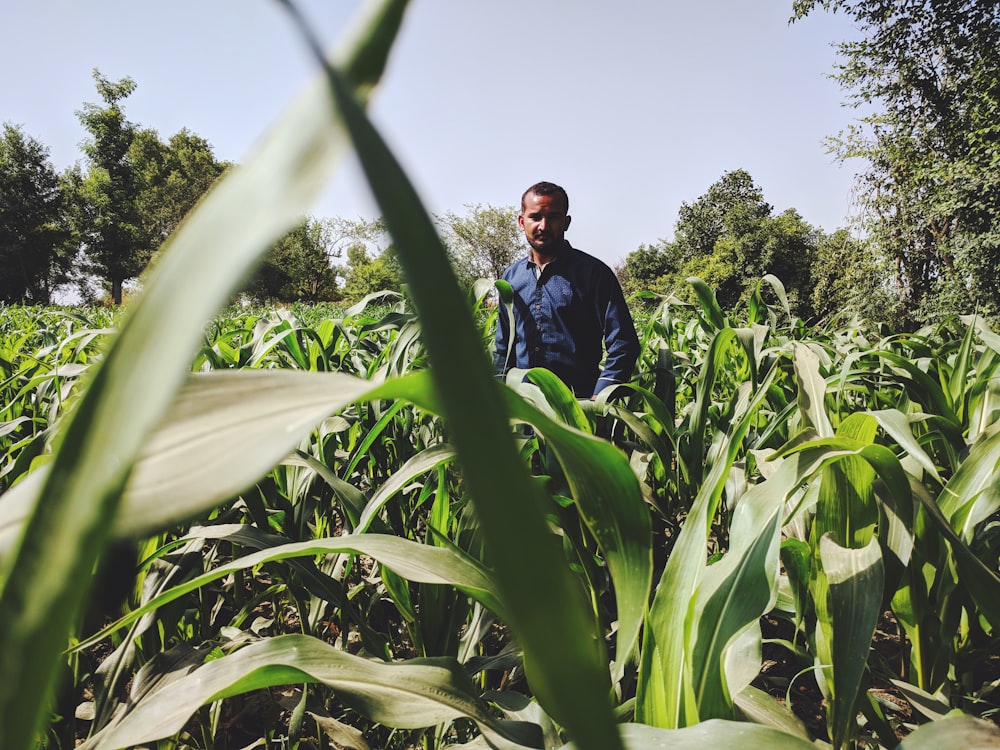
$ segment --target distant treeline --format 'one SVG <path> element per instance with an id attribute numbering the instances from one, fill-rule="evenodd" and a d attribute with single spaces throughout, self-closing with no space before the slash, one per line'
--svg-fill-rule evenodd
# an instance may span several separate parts
<path id="1" fill-rule="evenodd" d="M 793 311 L 806 320 L 845 315 L 886 322 L 899 329 L 976 311 L 995 322 L 1000 314 L 1000 119 L 1000 13 L 996 4 L 957 0 L 901 6 L 874 0 L 795 0 L 793 21 L 821 8 L 851 15 L 863 39 L 840 45 L 841 62 L 836 74 L 849 104 L 864 104 L 871 113 L 828 140 L 831 151 L 840 160 L 857 159 L 863 166 L 855 191 L 856 214 L 851 228 L 825 232 L 808 224 L 793 207 L 776 213 L 750 175 L 740 168 L 727 172 L 700 197 L 681 206 L 671 237 L 634 249 L 616 269 L 627 291 L 682 295 L 690 292 L 685 280 L 696 275 L 714 287 L 724 309 L 745 300 L 762 276 L 771 273 L 783 282 Z M 120 303 L 128 282 L 138 279 L 187 212 L 231 165 L 216 159 L 208 141 L 185 129 L 163 141 L 156 132 L 126 120 L 122 104 L 137 85 L 129 77 L 113 82 L 94 71 L 100 104 L 87 103 L 76 113 L 88 134 L 80 162 L 59 174 L 51 164 L 47 147 L 13 124 L 4 124 L 0 141 L 0 303 L 47 303 L 64 298 Z M 382 221 L 306 218 L 276 244 L 241 293 L 254 301 L 351 301 L 382 289 L 399 289 L 403 283 Z M 517 208 L 475 205 L 436 218 L 461 280 L 495 276 L 524 249 L 516 224 Z"/>

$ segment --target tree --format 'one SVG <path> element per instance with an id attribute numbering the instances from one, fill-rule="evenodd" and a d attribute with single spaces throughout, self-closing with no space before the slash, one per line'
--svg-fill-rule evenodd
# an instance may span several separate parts
<path id="1" fill-rule="evenodd" d="M 803 317 L 811 317 L 813 313 L 811 299 L 813 267 L 818 239 L 816 230 L 801 217 L 795 209 L 790 208 L 775 216 L 766 216 L 739 238 L 736 244 L 736 262 L 741 289 L 745 292 L 754 286 L 764 275 L 771 274 L 779 278 L 785 287 L 792 311 Z"/>
<path id="2" fill-rule="evenodd" d="M 822 233 L 818 239 L 812 271 L 812 283 L 811 304 L 817 316 L 829 319 L 835 316 L 885 322 L 897 327 L 906 319 L 898 305 L 898 298 L 887 281 L 892 278 L 890 260 L 878 254 L 874 244 L 857 240 L 845 229 L 839 229 L 831 234 Z"/>
<path id="3" fill-rule="evenodd" d="M 185 216 L 231 165 L 217 160 L 208 141 L 185 128 L 174 134 L 165 144 L 154 129 L 141 129 L 136 132 L 129 150 L 129 157 L 136 168 L 138 179 L 138 192 L 136 199 L 140 217 L 142 234 L 150 243 L 151 250 L 155 251 L 177 228 Z"/>
<path id="4" fill-rule="evenodd" d="M 109 286 L 113 304 L 121 304 L 123 282 L 138 276 L 148 262 L 152 251 L 150 238 L 144 235 L 138 198 L 141 181 L 131 150 L 137 129 L 134 124 L 125 119 L 121 104 L 135 89 L 135 82 L 127 77 L 115 82 L 108 80 L 95 69 L 93 75 L 103 106 L 87 102 L 77 115 L 90 136 L 82 145 L 88 167 L 88 172 L 71 171 L 68 175 L 77 205 L 75 215 L 83 246 L 91 271 L 102 278 Z"/>
<path id="5" fill-rule="evenodd" d="M 70 267 L 71 254 L 67 242 L 69 234 L 59 177 L 49 160 L 48 149 L 38 141 L 26 135 L 17 127 L 5 122 L 0 140 L 0 302 L 50 304 L 54 289 L 66 280 Z"/>
<path id="6" fill-rule="evenodd" d="M 836 76 L 853 105 L 874 105 L 878 110 L 830 141 L 833 152 L 842 159 L 861 158 L 869 164 L 859 181 L 859 195 L 870 240 L 895 263 L 895 284 L 904 306 L 915 312 L 915 322 L 942 314 L 942 300 L 955 311 L 978 309 L 1000 315 L 1000 289 L 995 281 L 1000 252 L 1000 127 L 997 123 L 1000 95 L 1000 5 L 974 0 L 941 0 L 901 3 L 896 0 L 795 0 L 793 21 L 819 8 L 850 15 L 863 35 L 860 40 L 839 45 L 841 60 Z"/>
<path id="7" fill-rule="evenodd" d="M 319 219 L 308 217 L 282 238 L 271 248 L 243 291 L 259 302 L 334 301 L 346 297 L 355 301 L 372 292 L 388 289 L 397 290 L 401 287 L 401 272 L 389 246 L 387 232 L 382 221 L 350 220 L 338 217 Z M 346 257 L 346 264 L 337 263 Z"/>
<path id="8" fill-rule="evenodd" d="M 640 291 L 648 291 L 665 292 L 673 286 L 680 268 L 679 255 L 676 244 L 665 240 L 661 240 L 656 243 L 648 245 L 644 244 L 626 256 L 623 269 L 618 275 L 624 293 L 628 296 Z"/>
<path id="9" fill-rule="evenodd" d="M 685 279 L 696 275 L 713 287 L 721 306 L 730 310 L 747 296 L 764 274 L 773 274 L 783 280 L 793 311 L 806 318 L 811 315 L 811 266 L 817 239 L 815 231 L 791 208 L 775 217 L 760 188 L 745 170 L 735 170 L 726 173 L 692 204 L 683 203 L 679 211 L 673 242 L 663 241 L 651 246 L 642 246 L 627 257 L 626 268 L 632 291 L 644 289 L 686 297 L 691 293 Z"/>
<path id="10" fill-rule="evenodd" d="M 754 182 L 750 174 L 741 168 L 726 173 L 692 204 L 682 203 L 675 228 L 675 238 L 682 261 L 688 261 L 699 256 L 707 256 L 712 254 L 719 239 L 725 235 L 736 236 L 745 235 L 754 229 L 760 221 L 771 215 L 772 206 L 765 201 L 761 190 Z"/>
<path id="11" fill-rule="evenodd" d="M 355 244 L 348 247 L 345 274 L 344 294 L 347 299 L 355 301 L 375 292 L 387 290 L 399 291 L 402 286 L 402 273 L 391 247 L 387 247 L 375 256 L 369 255 L 369 250 L 363 244 Z"/>
<path id="12" fill-rule="evenodd" d="M 305 301 L 313 303 L 338 300 L 340 296 L 336 269 L 332 261 L 341 254 L 336 244 L 339 238 L 335 233 L 338 220 L 320 220 L 306 218 L 274 244 L 246 287 L 246 293 L 260 302 L 274 301 L 285 302 Z"/>
<path id="13" fill-rule="evenodd" d="M 340 234 L 338 246 L 346 257 L 346 263 L 337 269 L 344 282 L 343 290 L 346 300 L 357 301 L 372 293 L 385 290 L 400 291 L 403 283 L 402 271 L 395 256 L 384 221 L 380 219 L 369 221 L 359 219 L 354 221 L 339 219 L 338 229 Z"/>
<path id="14" fill-rule="evenodd" d="M 451 211 L 435 218 L 443 228 L 443 237 L 457 275 L 467 287 L 480 278 L 497 279 L 511 263 L 526 252 L 517 220 L 518 210 L 515 206 L 497 207 L 479 204 L 466 204 L 466 216 L 460 216 Z"/>

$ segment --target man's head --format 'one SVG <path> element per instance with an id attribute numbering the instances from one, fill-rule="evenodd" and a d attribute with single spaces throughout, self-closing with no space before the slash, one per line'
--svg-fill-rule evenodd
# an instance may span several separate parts
<path id="1" fill-rule="evenodd" d="M 568 197 L 566 191 L 560 186 L 547 182 L 539 182 L 527 189 L 522 196 L 520 212 L 518 216 L 518 223 L 532 249 L 542 256 L 554 256 L 562 246 L 565 232 L 572 220 L 568 213 Z"/>

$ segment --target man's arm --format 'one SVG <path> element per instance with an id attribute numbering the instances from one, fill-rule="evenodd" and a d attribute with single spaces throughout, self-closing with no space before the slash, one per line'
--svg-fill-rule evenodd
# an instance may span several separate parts
<path id="1" fill-rule="evenodd" d="M 602 285 L 603 293 L 600 297 L 604 313 L 604 340 L 606 352 L 604 367 L 595 387 L 595 395 L 604 388 L 615 383 L 625 383 L 631 379 L 640 353 L 640 344 L 629 309 L 619 284 L 613 273 L 609 271 L 609 276 Z"/>

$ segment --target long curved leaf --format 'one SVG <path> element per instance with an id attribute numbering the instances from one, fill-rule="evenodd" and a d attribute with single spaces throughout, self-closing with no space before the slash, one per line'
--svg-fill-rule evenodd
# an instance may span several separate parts
<path id="1" fill-rule="evenodd" d="M 637 479 L 624 454 L 608 442 L 554 421 L 513 391 L 508 391 L 508 402 L 513 416 L 531 425 L 545 436 L 562 466 L 578 509 L 604 555 L 613 582 L 618 605 L 619 622 L 616 678 L 620 678 L 625 665 L 634 653 L 646 611 L 653 573 L 650 518 Z"/>
<path id="2" fill-rule="evenodd" d="M 76 646 L 76 650 L 87 648 L 160 607 L 233 572 L 270 562 L 337 553 L 352 553 L 368 555 L 390 568 L 399 575 L 415 582 L 451 585 L 467 594 L 503 618 L 505 609 L 491 572 L 477 561 L 450 548 L 436 547 L 389 535 L 375 534 L 348 534 L 341 536 L 277 545 L 241 557 L 174 586 L 153 598 Z M 234 531 L 229 527 L 213 532 L 211 526 L 192 533 L 192 537 L 211 536 Z"/>
<path id="3" fill-rule="evenodd" d="M 519 456 L 509 428 L 508 413 L 467 304 L 433 224 L 412 185 L 336 70 L 327 66 L 328 79 L 337 110 L 354 141 L 361 164 L 388 227 L 420 316 L 438 398 L 483 530 L 487 554 L 495 569 L 509 614 L 509 623 L 524 647 L 526 672 L 541 704 L 584 746 L 612 750 L 621 746 L 608 699 L 609 681 L 599 640 L 585 604 L 558 543 L 549 530 L 543 517 L 540 487 L 532 481 Z M 512 539 L 519 539 L 520 555 L 505 554 Z"/>
<path id="4" fill-rule="evenodd" d="M 675 729 L 662 729 L 640 724 L 624 724 L 621 728 L 621 734 L 627 750 L 703 750 L 707 748 L 732 748 L 742 750 L 815 750 L 815 745 L 805 739 L 774 728 L 742 722 L 712 719 L 690 727 Z M 576 744 L 565 745 L 561 750 L 578 750 Z"/>
<path id="5" fill-rule="evenodd" d="M 665 728 L 677 728 L 697 720 L 688 641 L 697 620 L 694 593 L 706 567 L 705 541 L 727 477 L 752 420 L 765 397 L 775 374 L 773 369 L 764 379 L 755 394 L 740 394 L 735 412 L 739 415 L 699 491 L 658 584 L 644 631 L 636 703 L 636 718 L 642 722 Z"/>
<path id="6" fill-rule="evenodd" d="M 898 746 L 897 750 L 938 750 L 943 747 L 963 748 L 965 750 L 989 750 L 1000 747 L 1000 731 L 995 724 L 967 715 L 953 714 L 918 727 Z"/>
<path id="7" fill-rule="evenodd" d="M 205 321 L 224 303 L 249 268 L 298 217 L 319 192 L 334 162 L 348 147 L 342 131 L 331 123 L 328 92 L 317 84 L 286 114 L 252 157 L 215 187 L 170 241 L 142 296 L 129 312 L 116 339 L 92 377 L 65 430 L 52 467 L 14 555 L 4 558 L 0 596 L 0 673 L 0 724 L 10 747 L 28 747 L 47 710 L 49 689 L 68 635 L 83 600 L 129 473 L 146 439 L 182 383 L 191 357 L 197 350 Z M 344 53 L 357 95 L 364 96 L 378 80 L 406 4 L 388 0 L 375 6 Z"/>
<path id="8" fill-rule="evenodd" d="M 827 535 L 820 540 L 820 556 L 828 587 L 828 601 L 818 608 L 828 613 L 831 619 L 817 624 L 823 633 L 817 633 L 817 658 L 821 660 L 827 683 L 830 687 L 830 733 L 835 748 L 844 747 L 855 721 L 855 703 L 881 607 L 884 577 L 881 553 L 877 539 L 871 539 L 863 549 L 851 549 L 838 545 Z"/>
<path id="9" fill-rule="evenodd" d="M 473 719 L 495 748 L 511 750 L 537 746 L 541 735 L 534 726 L 495 719 L 460 666 L 451 659 L 424 659 L 392 664 L 356 657 L 309 636 L 285 635 L 250 644 L 230 655 L 213 660 L 145 697 L 113 724 L 96 745 L 97 750 L 117 750 L 172 736 L 181 730 L 188 719 L 202 705 L 244 692 L 294 683 L 319 682 L 336 689 L 341 700 L 364 715 L 386 725 L 403 728 L 419 728 L 462 718 Z"/>

